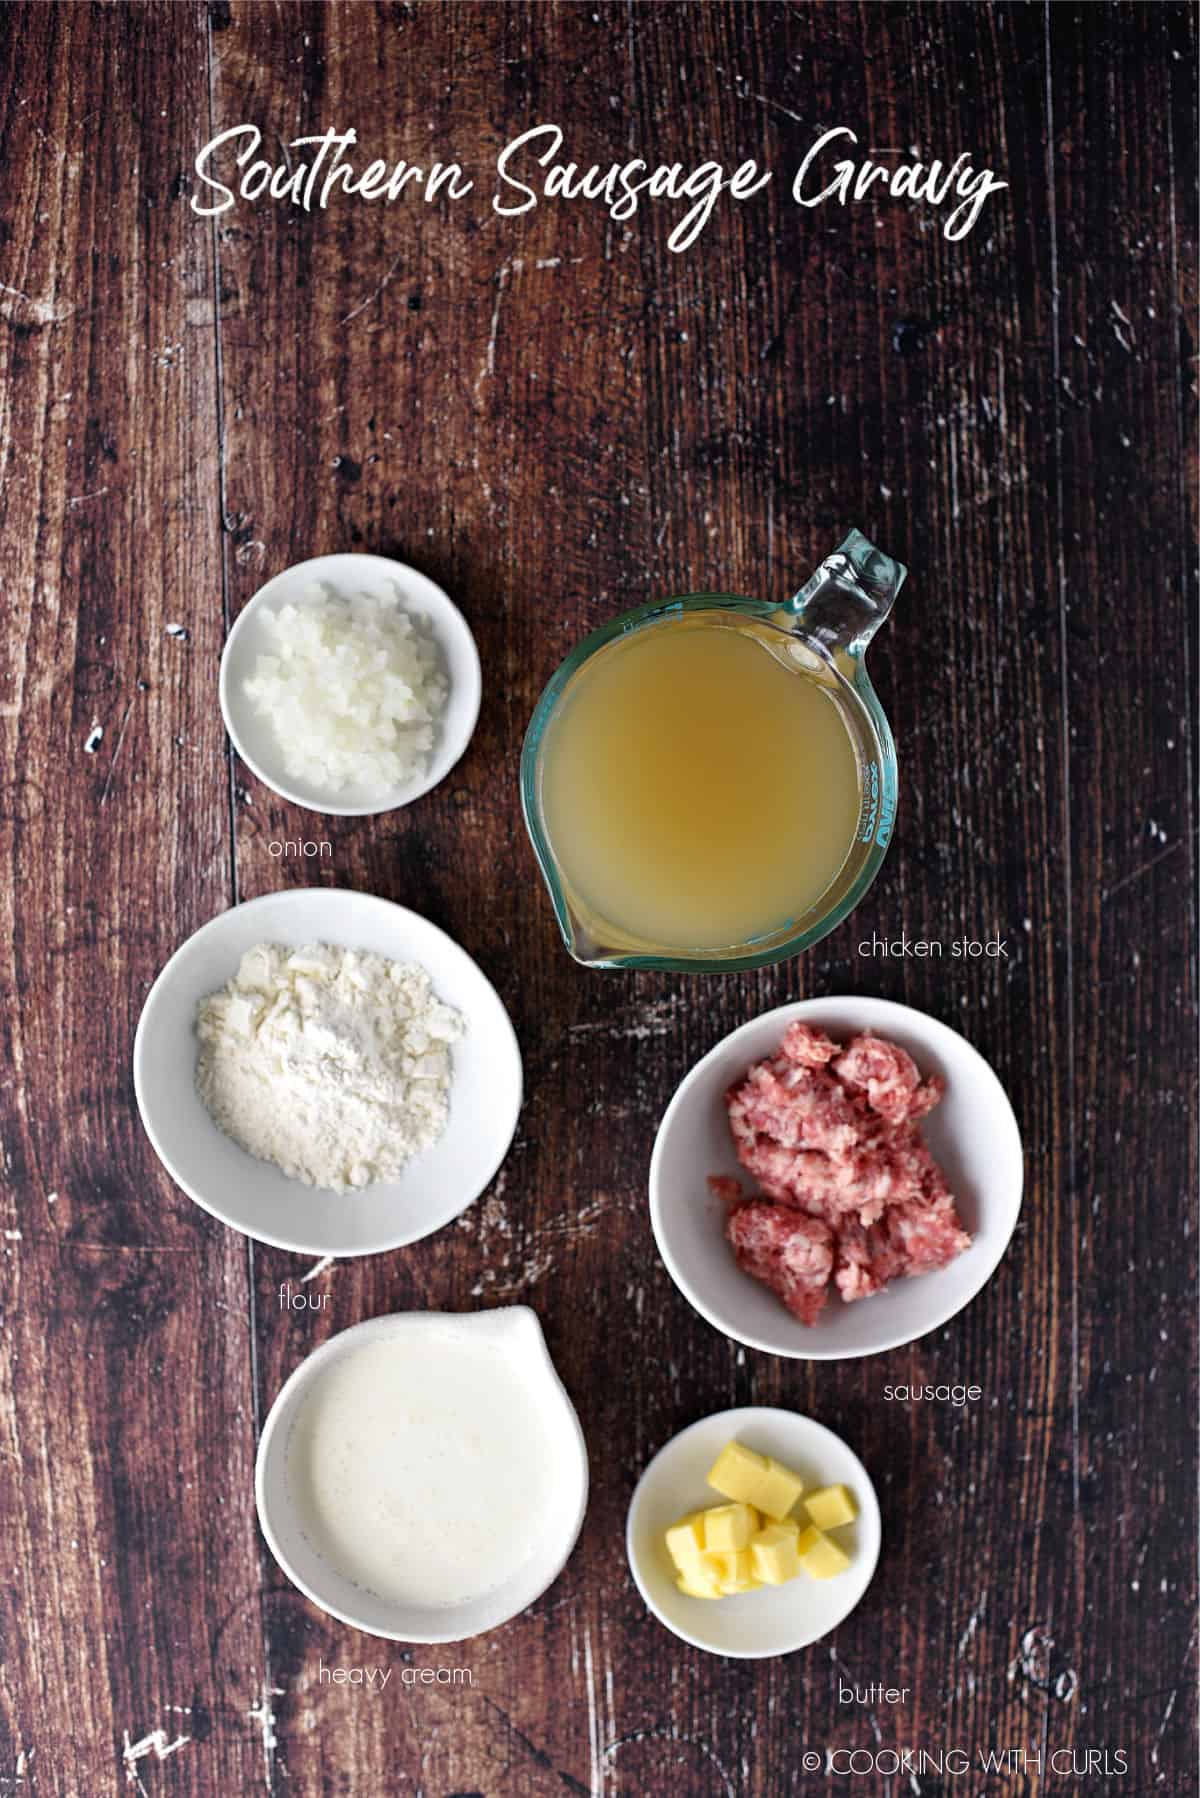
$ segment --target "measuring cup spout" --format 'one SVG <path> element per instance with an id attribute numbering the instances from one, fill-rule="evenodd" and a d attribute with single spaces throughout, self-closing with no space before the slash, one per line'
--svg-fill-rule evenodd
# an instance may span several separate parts
<path id="1" fill-rule="evenodd" d="M 826 557 L 789 604 L 798 632 L 832 654 L 842 652 L 860 658 L 876 631 L 886 619 L 907 573 L 906 567 L 873 545 L 862 532 L 852 529 L 835 552 Z"/>

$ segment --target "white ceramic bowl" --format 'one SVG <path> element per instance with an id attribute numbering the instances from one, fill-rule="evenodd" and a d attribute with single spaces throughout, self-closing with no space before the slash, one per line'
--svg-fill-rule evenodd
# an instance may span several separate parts
<path id="1" fill-rule="evenodd" d="M 288 1459 L 291 1431 L 315 1382 L 336 1358 L 390 1334 L 421 1331 L 432 1336 L 446 1318 L 440 1313 L 403 1313 L 372 1319 L 337 1334 L 313 1353 L 295 1370 L 276 1398 L 263 1429 L 256 1464 L 256 1500 L 260 1525 L 273 1555 L 287 1576 L 322 1610 L 359 1629 L 395 1640 L 426 1643 L 459 1641 L 498 1626 L 531 1605 L 559 1575 L 571 1553 L 582 1526 L 588 1495 L 588 1455 L 579 1419 L 552 1363 L 537 1316 L 529 1307 L 517 1306 L 453 1317 L 456 1326 L 468 1325 L 487 1339 L 491 1354 L 512 1356 L 524 1370 L 548 1425 L 561 1438 L 563 1471 L 552 1497 L 552 1516 L 534 1558 L 482 1596 L 444 1607 L 402 1603 L 380 1597 L 352 1581 L 322 1557 L 305 1533 L 289 1479 Z"/>
<path id="2" fill-rule="evenodd" d="M 743 1407 L 714 1414 L 690 1426 L 670 1441 L 649 1464 L 635 1490 L 628 1513 L 627 1550 L 634 1579 L 649 1609 L 678 1637 L 706 1651 L 735 1658 L 758 1658 L 789 1653 L 811 1644 L 837 1626 L 858 1604 L 874 1575 L 881 1544 L 880 1510 L 874 1487 L 860 1460 L 839 1437 L 817 1422 L 794 1412 L 768 1407 Z M 856 1498 L 860 1512 L 854 1523 L 830 1533 L 851 1554 L 851 1568 L 829 1580 L 818 1581 L 804 1575 L 780 1587 L 766 1587 L 716 1601 L 689 1597 L 677 1590 L 675 1572 L 663 1540 L 666 1529 L 685 1513 L 724 1502 L 705 1477 L 725 1444 L 734 1437 L 758 1453 L 770 1455 L 797 1471 L 808 1491 L 828 1484 L 845 1484 Z M 803 1501 L 795 1513 L 803 1521 Z"/>
<path id="3" fill-rule="evenodd" d="M 341 553 L 314 558 L 281 572 L 259 589 L 241 611 L 227 639 L 221 662 L 219 688 L 224 722 L 238 754 L 256 776 L 284 798 L 312 810 L 330 815 L 371 815 L 401 807 L 433 788 L 447 775 L 465 751 L 478 719 L 481 694 L 480 660 L 472 634 L 460 611 L 437 584 L 406 564 L 369 554 Z M 271 722 L 258 713 L 243 689 L 260 655 L 270 648 L 265 632 L 265 617 L 285 603 L 311 604 L 311 588 L 323 582 L 344 593 L 369 592 L 393 597 L 397 584 L 407 611 L 427 619 L 440 651 L 450 690 L 425 775 L 383 793 L 347 787 L 335 793 L 296 780 L 285 773 Z"/>
<path id="4" fill-rule="evenodd" d="M 158 1157 L 184 1192 L 221 1221 L 261 1241 L 298 1252 L 344 1257 L 374 1253 L 418 1241 L 449 1222 L 474 1201 L 494 1177 L 511 1143 L 521 1102 L 522 1075 L 519 1045 L 501 1000 L 476 963 L 442 931 L 414 913 L 377 897 L 336 889 L 306 887 L 269 895 L 232 908 L 199 929 L 168 961 L 146 998 L 133 1047 L 135 1088 L 142 1121 Z M 264 941 L 299 947 L 315 941 L 372 951 L 396 961 L 416 961 L 431 974 L 435 995 L 464 1014 L 467 1032 L 452 1048 L 453 1069 L 449 1117 L 443 1137 L 408 1163 L 398 1179 L 344 1195 L 309 1186 L 244 1152 L 218 1129 L 197 1095 L 195 1013 L 199 1000 L 228 983 L 245 951 Z"/>
<path id="5" fill-rule="evenodd" d="M 664 1113 L 653 1150 L 649 1181 L 652 1225 L 659 1250 L 676 1284 L 701 1315 L 728 1336 L 764 1352 L 800 1359 L 827 1360 L 862 1357 L 904 1345 L 945 1323 L 973 1298 L 990 1278 L 1008 1245 L 1019 1214 L 1023 1183 L 1023 1158 L 1019 1129 L 1003 1087 L 985 1060 L 957 1033 L 924 1013 L 884 1000 L 830 997 L 788 1004 L 752 1020 L 721 1040 L 685 1077 Z M 723 1103 L 724 1092 L 756 1061 L 775 1052 L 788 1025 L 800 1018 L 841 1040 L 868 1028 L 896 1041 L 911 1054 L 925 1078 L 937 1072 L 946 1078 L 946 1096 L 921 1125 L 929 1148 L 945 1172 L 973 1244 L 942 1270 L 896 1281 L 883 1292 L 851 1304 L 832 1297 L 815 1326 L 803 1326 L 762 1283 L 740 1271 L 724 1234 L 725 1204 L 707 1191 L 708 1175 L 740 1176 L 749 1195 L 754 1183 L 738 1165 Z"/>

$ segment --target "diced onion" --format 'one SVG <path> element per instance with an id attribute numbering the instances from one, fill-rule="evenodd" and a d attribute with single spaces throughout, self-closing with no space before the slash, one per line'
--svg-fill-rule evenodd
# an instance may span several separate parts
<path id="1" fill-rule="evenodd" d="M 346 595 L 318 586 L 304 604 L 287 604 L 267 614 L 263 625 L 270 651 L 259 656 L 244 690 L 258 713 L 270 720 L 287 775 L 335 794 L 351 787 L 365 795 L 384 794 L 425 774 L 448 690 L 435 641 L 404 608 L 398 589 L 394 598 L 368 593 Z"/>

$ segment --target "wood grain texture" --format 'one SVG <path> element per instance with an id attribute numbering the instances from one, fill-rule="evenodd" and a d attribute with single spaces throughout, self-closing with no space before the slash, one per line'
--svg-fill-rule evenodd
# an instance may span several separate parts
<path id="1" fill-rule="evenodd" d="M 130 1050 L 140 1005 L 158 968 L 182 936 L 231 901 L 226 761 L 211 686 L 221 647 L 213 290 L 208 246 L 179 203 L 180 154 L 162 120 L 202 116 L 207 99 L 205 18 L 201 10 L 164 7 L 122 14 L 55 6 L 0 15 L 5 196 L 0 304 L 0 385 L 4 414 L 0 503 L 10 624 L 3 646 L 3 1028 L 5 1037 L 0 1500 L 5 1527 L 0 1776 L 4 1791 L 99 1794 L 125 1789 L 123 1750 L 157 1728 L 193 1737 L 210 1790 L 250 1790 L 262 1758 L 247 1716 L 263 1657 L 253 1518 L 245 1503 L 253 1471 L 253 1402 L 245 1249 L 186 1205 L 148 1151 L 132 1102 Z"/>
<path id="2" fill-rule="evenodd" d="M 1195 16 L 1186 6 L 235 4 L 9 8 L 0 15 L 0 514 L 15 624 L 0 653 L 3 1043 L 0 1502 L 13 1569 L 0 1602 L 0 1792 L 19 1794 L 454 1794 L 720 1798 L 826 1789 L 800 1771 L 803 1748 L 1125 1749 L 1127 1778 L 1013 1776 L 1006 1791 L 1184 1791 L 1195 1769 L 1194 612 Z M 520 736 L 545 679 L 587 629 L 648 596 L 699 589 L 787 593 L 857 523 L 912 570 L 871 668 L 899 742 L 903 791 L 894 847 L 870 899 L 814 952 L 777 970 L 720 978 L 585 973 L 562 953 L 519 820 Z M 140 1000 L 172 947 L 232 901 L 314 879 L 397 898 L 449 930 L 497 983 L 522 1041 L 528 1095 L 509 1161 L 477 1207 L 425 1244 L 317 1274 L 329 1314 L 283 1317 L 276 1293 L 306 1262 L 232 1237 L 175 1191 L 138 1130 L 127 1069 Z M 656 1121 L 680 1076 L 726 1029 L 782 999 L 845 990 L 905 1000 L 964 1030 L 1009 1086 L 1027 1143 L 1027 1202 L 1013 1245 L 984 1296 L 931 1338 L 860 1364 L 780 1364 L 727 1343 L 691 1312 L 654 1254 L 644 1188 Z M 536 1306 L 593 1452 L 585 1534 L 564 1575 L 524 1617 L 461 1648 L 400 1650 L 325 1619 L 284 1580 L 255 1531 L 251 1480 L 257 1425 L 290 1370 L 329 1332 L 398 1307 L 467 1308 L 520 1300 Z M 472 622 L 486 670 L 480 730 L 452 778 L 413 808 L 378 820 L 320 820 L 331 863 L 280 861 L 270 843 L 319 832 L 225 754 L 215 693 L 222 634 L 266 575 L 310 554 L 355 547 L 400 555 L 446 585 Z M 886 1549 L 869 1597 L 830 1641 L 776 1664 L 725 1664 L 684 1648 L 647 1616 L 623 1566 L 623 1513 L 644 1462 L 679 1427 L 748 1400 L 797 1406 L 848 1436 L 880 1487 Z M 675 255 L 662 209 L 622 225 L 583 205 L 497 218 L 486 173 L 509 138 L 551 119 L 578 160 L 755 158 L 778 173 L 755 202 L 720 206 L 697 246 Z M 364 155 L 460 160 L 479 184 L 469 203 L 242 207 L 208 223 L 190 210 L 195 151 L 216 131 L 246 121 L 276 143 L 353 124 Z M 878 150 L 971 151 L 1011 183 L 961 243 L 901 205 L 795 209 L 789 174 L 822 127 L 845 121 Z M 467 1666 L 474 1686 L 362 1692 L 318 1684 L 318 1665 Z M 1007 939 L 1003 963 L 883 961 L 859 949 L 872 934 Z M 978 1407 L 886 1404 L 884 1383 L 977 1381 Z M 858 1782 L 887 1796 L 994 1787 L 920 1772 Z M 841 1680 L 911 1686 L 902 1711 L 839 1705 Z M 161 1728 L 175 1752 L 123 1763 L 123 1746 Z"/>

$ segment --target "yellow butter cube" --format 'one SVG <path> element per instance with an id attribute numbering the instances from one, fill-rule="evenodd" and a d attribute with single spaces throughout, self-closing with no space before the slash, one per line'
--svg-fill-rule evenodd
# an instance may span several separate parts
<path id="1" fill-rule="evenodd" d="M 748 1547 L 732 1551 L 706 1554 L 704 1560 L 716 1572 L 721 1593 L 727 1595 L 751 1590 L 756 1582 L 751 1552 Z"/>
<path id="2" fill-rule="evenodd" d="M 824 1530 L 839 1527 L 853 1521 L 859 1512 L 856 1503 L 847 1486 L 839 1484 L 815 1490 L 805 1498 L 804 1507 L 813 1524 Z"/>
<path id="3" fill-rule="evenodd" d="M 814 1525 L 810 1525 L 801 1533 L 797 1545 L 797 1552 L 805 1572 L 815 1579 L 827 1579 L 843 1572 L 850 1564 L 850 1558 L 839 1545 Z"/>
<path id="4" fill-rule="evenodd" d="M 707 1476 L 708 1483 L 728 1499 L 748 1503 L 774 1521 L 780 1521 L 790 1512 L 803 1490 L 803 1482 L 796 1474 L 772 1458 L 760 1455 L 733 1439 L 723 1450 Z"/>
<path id="5" fill-rule="evenodd" d="M 676 1583 L 678 1589 L 687 1596 L 713 1600 L 719 1600 L 723 1595 L 717 1578 L 705 1574 L 701 1568 L 693 1572 L 681 1573 L 677 1576 Z"/>
<path id="6" fill-rule="evenodd" d="M 782 1521 L 789 1515 L 803 1491 L 803 1482 L 800 1477 L 787 1467 L 773 1458 L 768 1458 L 766 1481 L 758 1508 L 774 1521 Z"/>
<path id="7" fill-rule="evenodd" d="M 768 1460 L 734 1439 L 726 1445 L 707 1475 L 707 1483 L 732 1501 L 752 1502 L 751 1493 L 760 1489 L 768 1469 Z"/>
<path id="8" fill-rule="evenodd" d="M 702 1513 L 704 1548 L 711 1552 L 734 1551 L 748 1547 L 760 1526 L 759 1513 L 750 1505 L 739 1501 L 722 1506 L 712 1507 Z"/>
<path id="9" fill-rule="evenodd" d="M 761 1584 L 779 1585 L 797 1577 L 802 1570 L 798 1552 L 799 1526 L 792 1520 L 767 1524 L 755 1537 L 751 1545 L 753 1572 Z"/>
<path id="10" fill-rule="evenodd" d="M 681 1518 L 665 1532 L 665 1541 L 668 1552 L 679 1571 L 683 1574 L 705 1549 L 703 1511 L 696 1511 Z"/>

